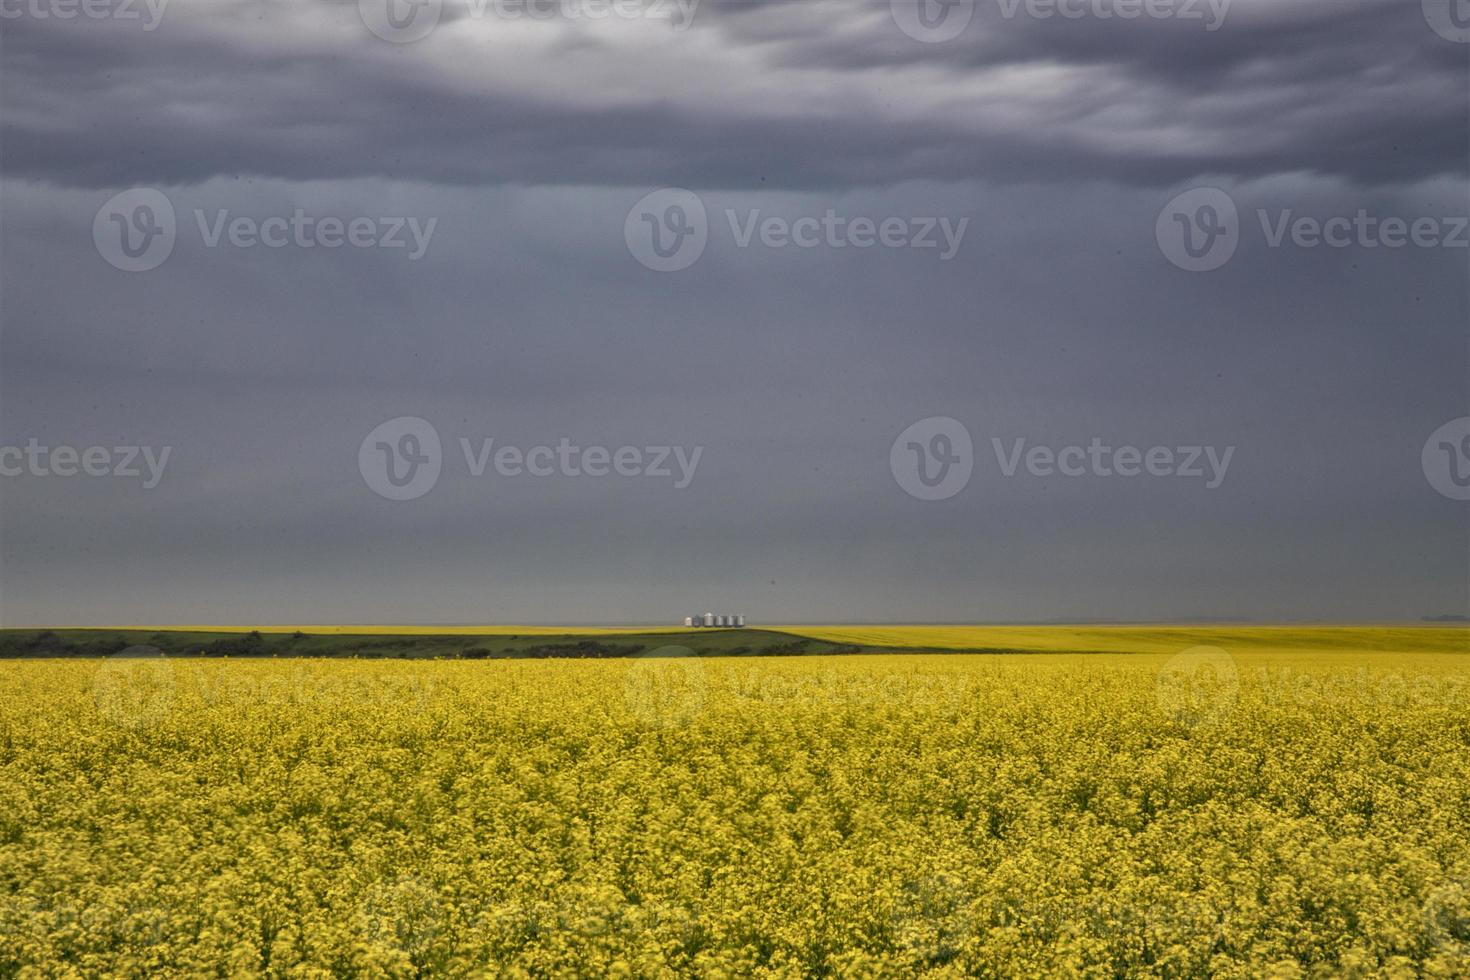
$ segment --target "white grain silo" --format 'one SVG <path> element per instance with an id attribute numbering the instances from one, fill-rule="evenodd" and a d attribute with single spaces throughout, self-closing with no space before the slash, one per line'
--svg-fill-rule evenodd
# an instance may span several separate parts
<path id="1" fill-rule="evenodd" d="M 743 614 L 739 614 L 734 617 L 734 626 L 738 628 L 745 628 L 745 618 Z"/>
<path id="2" fill-rule="evenodd" d="M 715 621 L 716 619 L 715 614 L 706 611 L 702 618 L 704 627 L 712 627 L 716 625 Z"/>
<path id="3" fill-rule="evenodd" d="M 686 627 L 690 627 L 694 626 L 694 616 L 686 616 L 683 620 L 683 625 Z"/>

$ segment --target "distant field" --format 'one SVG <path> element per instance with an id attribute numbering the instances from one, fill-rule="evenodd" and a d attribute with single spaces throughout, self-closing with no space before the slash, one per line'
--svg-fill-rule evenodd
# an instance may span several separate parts
<path id="1" fill-rule="evenodd" d="M 1257 653 L 1225 646 L 1152 655 L 927 654 L 817 657 L 498 661 L 138 658 L 11 660 L 0 669 L 0 976 L 38 977 L 865 977 L 1470 977 L 1470 662 L 1453 653 Z"/>
<path id="2" fill-rule="evenodd" d="M 325 625 L 174 625 L 152 626 L 109 626 L 88 628 L 102 631 L 212 633 L 241 633 L 256 632 L 275 635 L 301 632 L 312 635 L 341 636 L 562 636 L 570 635 L 591 636 L 687 632 L 689 628 L 681 626 L 628 626 L 608 627 L 586 626 L 496 625 L 422 626 L 329 624 Z"/>
<path id="3" fill-rule="evenodd" d="M 1470 653 L 1470 623 L 1383 626 L 1269 626 L 1247 625 L 1196 626 L 1114 625 L 1086 626 L 949 626 L 917 625 L 772 627 L 783 632 L 833 642 L 875 647 L 992 652 L 1174 653 L 1191 646 L 1219 646 L 1239 650 L 1311 652 L 1366 651 L 1401 653 Z"/>
<path id="4" fill-rule="evenodd" d="M 515 659 L 520 658 L 605 658 L 649 655 L 776 656 L 895 652 L 1090 653 L 1172 654 L 1194 646 L 1214 646 L 1239 651 L 1297 653 L 1470 654 L 1470 627 L 1463 623 L 1383 626 L 1129 625 L 1065 626 L 846 625 L 692 630 L 685 627 L 595 627 L 485 626 L 481 627 L 321 626 L 110 628 L 0 630 L 0 657 L 108 656 L 133 647 L 151 648 L 168 655 L 217 656 Z"/>
<path id="5" fill-rule="evenodd" d="M 125 629 L 0 630 L 0 658 L 59 658 L 152 655 L 215 657 L 421 659 L 599 659 L 641 656 L 788 656 L 863 652 L 856 646 L 758 629 L 597 629 L 495 627 L 479 632 L 442 633 L 401 628 L 389 633 L 356 633 L 357 627 L 344 627 L 338 632 L 308 632 L 276 627 L 257 631 L 173 629 L 159 630 Z"/>

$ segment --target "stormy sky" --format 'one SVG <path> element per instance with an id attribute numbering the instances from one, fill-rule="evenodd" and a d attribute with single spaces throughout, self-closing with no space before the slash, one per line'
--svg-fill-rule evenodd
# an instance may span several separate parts
<path id="1" fill-rule="evenodd" d="M 1470 3 L 1437 0 L 428 0 L 2 0 L 0 30 L 0 624 L 665 622 L 701 608 L 745 613 L 752 622 L 1256 619 L 1401 620 L 1470 610 L 1470 395 Z"/>

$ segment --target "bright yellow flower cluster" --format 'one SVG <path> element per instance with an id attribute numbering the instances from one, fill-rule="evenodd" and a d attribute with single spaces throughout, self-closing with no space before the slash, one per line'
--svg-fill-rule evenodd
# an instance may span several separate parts
<path id="1" fill-rule="evenodd" d="M 1196 647 L 1170 656 L 908 656 L 590 661 L 29 661 L 0 664 L 0 975 L 30 977 L 155 976 L 863 977 L 1058 976 L 1470 976 L 1470 659 L 1449 655 L 1272 655 Z"/>

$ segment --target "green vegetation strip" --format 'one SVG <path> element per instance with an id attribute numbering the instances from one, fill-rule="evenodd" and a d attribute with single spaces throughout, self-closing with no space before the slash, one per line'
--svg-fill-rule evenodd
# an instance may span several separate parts
<path id="1" fill-rule="evenodd" d="M 640 633 L 493 634 L 473 635 L 362 635 L 250 632 L 229 635 L 212 632 L 102 629 L 46 630 L 0 629 L 0 658 L 53 658 L 106 657 L 120 654 L 216 657 L 303 657 L 396 659 L 535 659 L 558 658 L 591 659 L 649 656 L 782 656 L 860 653 L 866 649 L 855 645 L 794 636 L 786 633 L 751 629 Z"/>

